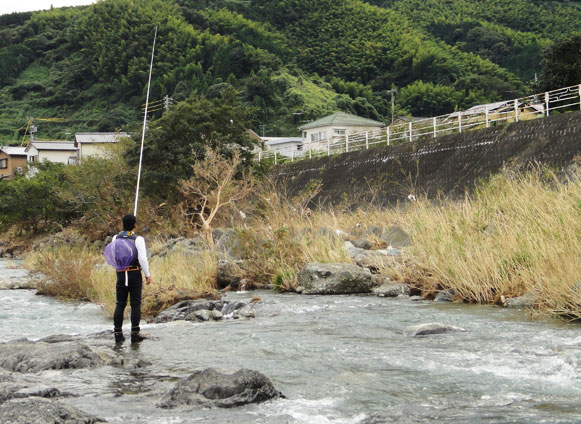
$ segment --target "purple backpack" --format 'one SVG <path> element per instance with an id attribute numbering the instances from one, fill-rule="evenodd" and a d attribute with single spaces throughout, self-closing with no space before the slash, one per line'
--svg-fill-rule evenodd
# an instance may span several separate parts
<path id="1" fill-rule="evenodd" d="M 110 243 L 106 247 L 104 252 L 105 258 L 107 263 L 115 267 L 117 271 L 126 271 L 137 258 L 137 250 L 135 244 L 135 236 L 127 236 L 126 233 L 121 233 Z"/>

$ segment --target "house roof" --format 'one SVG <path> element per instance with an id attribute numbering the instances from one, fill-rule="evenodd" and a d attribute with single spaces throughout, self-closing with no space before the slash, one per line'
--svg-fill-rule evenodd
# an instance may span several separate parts
<path id="1" fill-rule="evenodd" d="M 24 147 L 13 147 L 9 146 L 3 147 L 0 146 L 0 150 L 10 156 L 26 156 L 26 148 Z"/>
<path id="2" fill-rule="evenodd" d="M 399 116 L 395 116 L 394 121 L 395 122 L 399 120 L 399 121 L 408 122 L 413 122 L 422 121 L 430 118 L 421 117 Z"/>
<path id="3" fill-rule="evenodd" d="M 273 137 L 265 141 L 265 145 L 270 146 L 282 144 L 294 143 L 301 144 L 303 143 L 303 139 L 300 137 Z"/>
<path id="4" fill-rule="evenodd" d="M 299 127 L 300 130 L 336 125 L 353 126 L 376 126 L 378 127 L 386 125 L 384 123 L 370 119 L 361 117 L 343 112 L 338 112 Z"/>
<path id="5" fill-rule="evenodd" d="M 85 133 L 75 133 L 75 141 L 78 143 L 117 143 L 120 139 L 125 137 L 129 137 L 129 134 L 124 132 L 94 132 L 90 133 L 89 132 Z"/>
<path id="6" fill-rule="evenodd" d="M 31 146 L 40 151 L 42 150 L 72 151 L 76 151 L 77 149 L 72 142 L 54 141 L 37 141 L 32 143 L 31 143 L 26 147 L 25 151 L 28 152 Z"/>

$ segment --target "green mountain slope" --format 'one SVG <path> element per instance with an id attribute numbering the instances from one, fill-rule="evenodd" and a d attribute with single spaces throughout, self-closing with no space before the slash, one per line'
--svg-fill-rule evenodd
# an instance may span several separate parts
<path id="1" fill-rule="evenodd" d="M 543 2 L 528 0 L 482 2 L 477 0 L 420 1 L 378 0 L 254 0 L 247 2 L 212 0 L 103 0 L 91 6 L 0 16 L 0 143 L 16 143 L 22 138 L 28 118 L 66 118 L 66 122 L 37 121 L 39 138 L 64 138 L 77 131 L 106 131 L 139 126 L 145 95 L 150 51 L 155 25 L 159 26 L 151 99 L 157 102 L 167 95 L 176 102 L 195 94 L 218 99 L 226 91 L 234 91 L 252 112 L 253 130 L 274 135 L 296 135 L 298 124 L 337 109 L 380 120 L 391 115 L 386 89 L 398 87 L 397 112 L 432 116 L 479 103 L 513 97 L 526 92 L 534 75 L 540 71 L 541 49 L 562 34 L 571 34 L 581 25 L 579 3 Z M 152 118 L 159 117 L 164 111 L 156 107 Z"/>

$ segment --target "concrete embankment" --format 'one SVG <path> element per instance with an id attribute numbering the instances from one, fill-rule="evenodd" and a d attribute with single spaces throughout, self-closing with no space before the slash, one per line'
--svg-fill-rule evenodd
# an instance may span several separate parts
<path id="1" fill-rule="evenodd" d="M 479 180 L 485 179 L 506 167 L 514 169 L 526 169 L 537 163 L 565 169 L 579 160 L 581 152 L 581 112 L 574 112 L 530 121 L 526 121 L 440 137 L 436 139 L 428 138 L 412 143 L 405 143 L 395 146 L 384 146 L 334 156 L 294 162 L 275 167 L 272 172 L 278 182 L 290 195 L 304 190 L 313 179 L 322 182 L 322 189 L 314 200 L 313 205 L 320 201 L 333 204 L 349 201 L 353 203 L 373 201 L 383 205 L 406 199 L 411 194 L 416 195 L 425 194 L 432 199 L 440 195 L 458 196 L 474 187 Z"/>

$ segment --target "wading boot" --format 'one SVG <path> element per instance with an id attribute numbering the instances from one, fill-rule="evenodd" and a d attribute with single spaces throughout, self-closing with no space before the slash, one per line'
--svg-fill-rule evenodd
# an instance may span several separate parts
<path id="1" fill-rule="evenodd" d="M 147 337 L 145 337 L 140 333 L 140 329 L 138 328 L 136 329 L 132 329 L 131 334 L 131 343 L 138 343 L 144 340 Z"/>
<path id="2" fill-rule="evenodd" d="M 125 338 L 121 329 L 114 329 L 114 336 L 116 344 L 119 344 L 124 342 Z"/>

